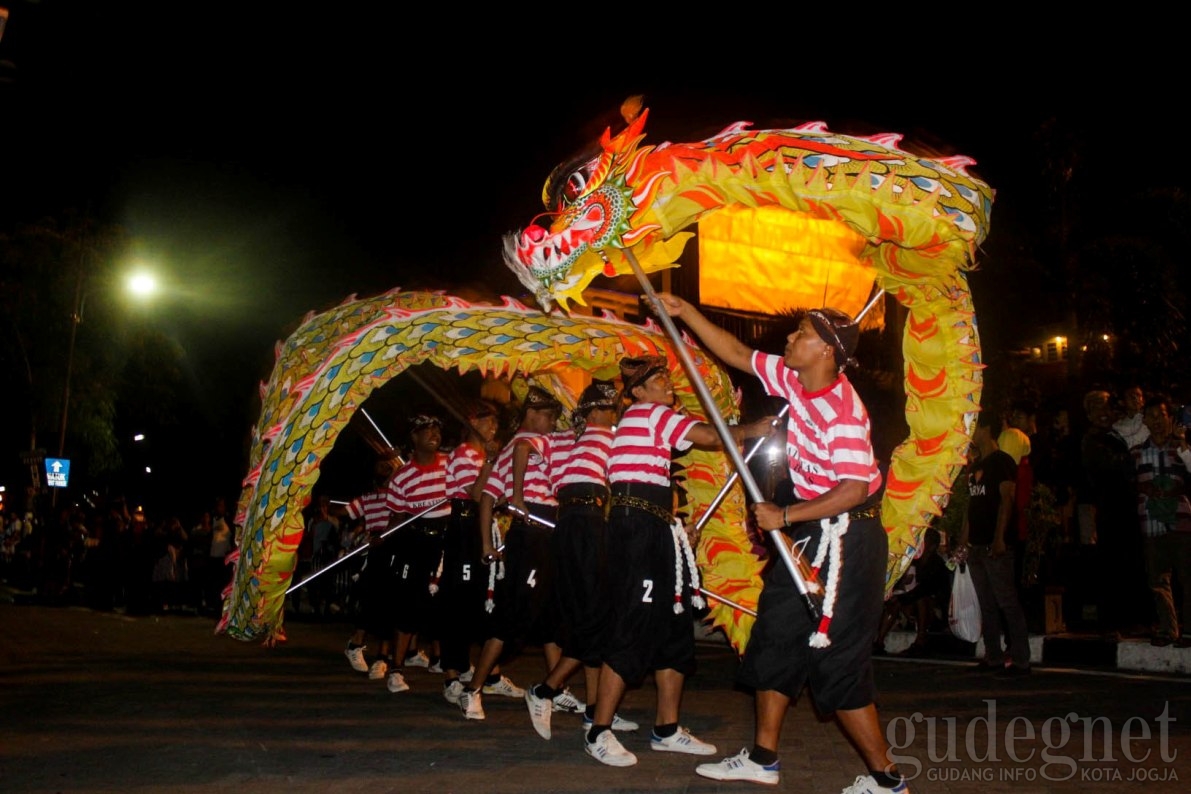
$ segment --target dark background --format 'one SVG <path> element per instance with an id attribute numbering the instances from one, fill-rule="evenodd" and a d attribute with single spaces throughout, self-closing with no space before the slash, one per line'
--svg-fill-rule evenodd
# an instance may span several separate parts
<path id="1" fill-rule="evenodd" d="M 501 235 L 526 226 L 540 210 L 540 187 L 553 166 L 604 128 L 625 96 L 643 92 L 650 111 L 646 143 L 699 138 L 741 119 L 769 128 L 819 119 L 841 133 L 899 132 L 905 144 L 974 157 L 970 170 L 997 189 L 991 228 L 973 284 L 986 349 L 1011 348 L 1055 313 L 1047 241 L 1063 203 L 1054 179 L 1055 158 L 1076 150 L 1081 201 L 1107 212 L 1126 191 L 1187 184 L 1181 103 L 1186 73 L 1173 25 L 1148 17 L 1012 17 L 984 5 L 914 16 L 904 9 L 708 8 L 627 9 L 547 6 L 472 10 L 449 6 L 242 3 L 1 2 L 11 13 L 0 49 L 0 221 L 5 227 L 71 211 L 128 229 L 140 260 L 151 263 L 163 282 L 163 295 L 147 316 L 183 348 L 191 384 L 215 433 L 199 428 L 192 446 L 170 454 L 201 455 L 216 473 L 195 488 L 236 498 L 245 463 L 244 443 L 259 406 L 258 383 L 270 375 L 274 342 L 285 338 L 306 312 L 397 287 L 483 288 L 497 294 L 521 294 L 520 286 L 499 260 Z"/>

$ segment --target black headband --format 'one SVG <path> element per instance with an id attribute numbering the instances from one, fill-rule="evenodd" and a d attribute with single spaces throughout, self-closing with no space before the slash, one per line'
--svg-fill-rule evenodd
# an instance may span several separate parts
<path id="1" fill-rule="evenodd" d="M 649 368 L 639 377 L 625 384 L 624 392 L 629 395 L 633 389 L 643 384 L 656 375 L 660 373 L 665 373 L 667 370 L 666 366 L 660 364 Z"/>

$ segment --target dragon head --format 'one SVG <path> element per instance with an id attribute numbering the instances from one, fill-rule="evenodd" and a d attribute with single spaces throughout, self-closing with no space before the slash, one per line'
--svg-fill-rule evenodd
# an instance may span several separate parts
<path id="1" fill-rule="evenodd" d="M 597 275 L 614 276 L 631 271 L 619 249 L 633 247 L 641 266 L 648 272 L 672 266 L 692 233 L 665 238 L 660 224 L 648 217 L 651 198 L 648 184 L 639 186 L 633 176 L 642 161 L 655 147 L 639 147 L 648 113 L 637 95 L 621 105 L 621 113 L 627 126 L 615 136 L 607 127 L 595 148 L 587 150 L 556 167 L 543 188 L 543 203 L 552 222 L 548 228 L 533 223 L 520 232 L 504 236 L 504 261 L 546 311 L 556 300 L 565 309 L 569 300 L 584 304 L 582 292 Z"/>

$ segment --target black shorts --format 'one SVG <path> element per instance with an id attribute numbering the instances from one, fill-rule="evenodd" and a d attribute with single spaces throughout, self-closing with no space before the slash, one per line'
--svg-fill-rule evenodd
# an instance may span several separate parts
<path id="1" fill-rule="evenodd" d="M 443 570 L 439 582 L 439 591 L 436 597 L 441 603 L 442 613 L 439 635 L 443 668 L 461 671 L 469 668 L 470 646 L 486 637 L 487 615 L 484 609 L 489 568 L 482 563 L 482 546 L 475 503 L 470 500 L 453 500 L 453 509 L 444 534 Z"/>
<path id="2" fill-rule="evenodd" d="M 552 528 L 517 518 L 513 520 L 505 536 L 504 562 L 505 576 L 498 582 L 493 615 L 493 636 L 512 646 L 507 652 L 522 644 L 543 644 L 555 641 L 555 613 L 552 590 L 555 579 L 555 568 L 551 540 Z M 556 507 L 527 502 L 529 512 L 554 524 L 556 519 Z"/>
<path id="3" fill-rule="evenodd" d="M 366 554 L 366 559 L 360 574 L 359 589 L 361 600 L 361 618 L 358 625 L 369 633 L 387 640 L 391 638 L 396 628 L 397 606 L 392 594 L 396 587 L 395 580 L 399 543 L 396 537 L 397 533 L 393 533 L 376 545 L 370 545 Z"/>
<path id="4" fill-rule="evenodd" d="M 808 682 L 815 705 L 822 714 L 861 708 L 874 702 L 876 695 L 871 658 L 872 646 L 883 610 L 888 548 L 888 539 L 878 517 L 851 521 L 843 540 L 842 568 L 832 620 L 828 632 L 830 643 L 826 648 L 811 648 L 808 641 L 817 628 L 783 561 L 777 557 L 766 573 L 758 607 L 758 616 L 747 644 L 738 678 L 741 684 L 759 690 L 775 690 L 795 699 Z M 804 553 L 813 560 L 821 533 L 818 521 L 798 525 L 792 534 L 796 541 L 810 536 Z M 820 572 L 820 582 L 826 586 L 830 557 Z"/>
<path id="5" fill-rule="evenodd" d="M 594 667 L 600 665 L 603 636 L 610 612 L 603 584 L 606 526 L 604 511 L 607 503 L 607 489 L 593 484 L 567 486 L 559 492 L 560 505 L 556 527 L 551 539 L 557 572 L 554 589 L 557 631 L 556 639 L 564 656 L 578 659 L 586 666 Z"/>
<path id="6" fill-rule="evenodd" d="M 689 576 L 685 576 L 680 595 L 681 613 L 675 613 L 675 547 L 672 527 L 659 517 L 639 509 L 613 506 L 609 514 L 607 536 L 608 556 L 617 562 L 607 568 L 607 583 L 612 612 L 603 659 L 630 686 L 638 686 L 649 671 L 670 669 L 689 677 L 695 670 L 694 614 L 690 602 Z"/>
<path id="7" fill-rule="evenodd" d="M 396 627 L 401 632 L 416 633 L 424 640 L 436 639 L 440 615 L 439 601 L 430 591 L 431 580 L 441 561 L 446 519 L 419 519 L 394 533 L 399 539 L 397 556 L 394 566 L 393 589 L 390 596 L 395 601 Z"/>

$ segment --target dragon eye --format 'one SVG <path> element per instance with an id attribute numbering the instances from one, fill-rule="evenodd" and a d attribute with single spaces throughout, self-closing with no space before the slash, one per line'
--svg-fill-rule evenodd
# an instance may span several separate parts
<path id="1" fill-rule="evenodd" d="M 582 171 L 575 171 L 569 176 L 564 189 L 562 197 L 564 203 L 569 205 L 582 196 L 587 186 L 587 181 L 586 174 Z"/>

